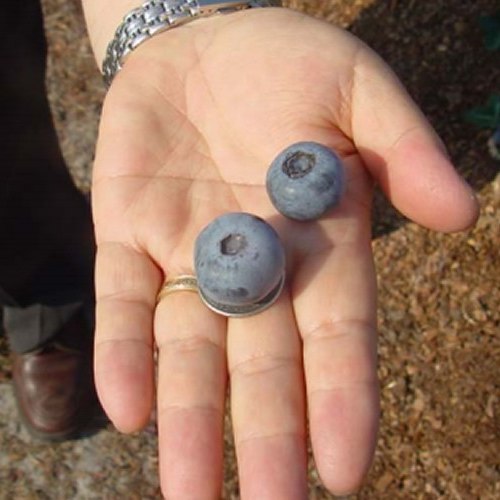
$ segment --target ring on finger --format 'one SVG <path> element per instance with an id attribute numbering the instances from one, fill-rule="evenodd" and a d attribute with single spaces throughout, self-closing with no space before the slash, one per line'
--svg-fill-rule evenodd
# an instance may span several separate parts
<path id="1" fill-rule="evenodd" d="M 191 275 L 181 275 L 174 278 L 167 279 L 162 286 L 157 296 L 157 304 L 162 300 L 168 295 L 175 292 L 186 291 L 198 293 L 199 292 L 197 280 L 195 276 Z"/>

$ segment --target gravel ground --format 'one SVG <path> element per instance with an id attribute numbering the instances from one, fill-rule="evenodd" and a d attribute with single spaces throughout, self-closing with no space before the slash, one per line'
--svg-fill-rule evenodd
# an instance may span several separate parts
<path id="1" fill-rule="evenodd" d="M 485 51 L 477 21 L 480 15 L 498 10 L 498 0 L 418 2 L 414 0 L 290 0 L 287 5 L 346 27 L 372 46 L 391 64 L 444 139 L 459 170 L 476 189 L 483 209 L 478 225 L 466 234 L 437 235 L 406 221 L 378 195 L 373 225 L 373 245 L 379 280 L 379 369 L 382 391 L 382 421 L 375 463 L 363 490 L 352 499 L 427 499 L 486 500 L 500 498 L 500 396 L 499 389 L 500 343 L 498 339 L 499 315 L 499 229 L 500 181 L 497 164 L 488 156 L 486 146 L 487 133 L 464 123 L 463 112 L 486 101 L 491 93 L 499 91 L 500 71 L 497 53 Z M 153 426 L 133 437 L 121 436 L 101 420 L 95 430 L 82 440 L 54 445 L 43 445 L 33 441 L 17 422 L 9 381 L 10 367 L 4 341 L 0 344 L 0 499 L 160 499 L 157 477 L 156 442 Z M 50 48 L 48 83 L 49 95 L 64 155 L 77 185 L 85 192 L 88 188 L 99 113 L 104 91 L 91 54 L 78 3 L 66 0 L 43 0 Z M 236 467 L 228 422 L 226 436 L 227 456 L 223 498 L 238 499 Z M 330 499 L 311 466 L 310 499 Z"/>

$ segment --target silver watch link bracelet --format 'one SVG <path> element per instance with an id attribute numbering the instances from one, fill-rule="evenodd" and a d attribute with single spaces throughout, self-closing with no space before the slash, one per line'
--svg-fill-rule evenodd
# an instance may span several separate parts
<path id="1" fill-rule="evenodd" d="M 219 13 L 227 13 L 250 8 L 281 6 L 281 0 L 149 0 L 126 14 L 108 46 L 102 68 L 103 77 L 106 84 L 109 87 L 114 77 L 122 67 L 127 56 L 142 43 L 154 35 L 201 17 L 205 17 Z"/>

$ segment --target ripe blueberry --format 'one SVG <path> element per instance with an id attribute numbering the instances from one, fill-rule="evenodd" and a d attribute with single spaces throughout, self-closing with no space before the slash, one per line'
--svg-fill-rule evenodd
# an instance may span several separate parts
<path id="1" fill-rule="evenodd" d="M 195 241 L 194 265 L 201 297 L 210 308 L 226 316 L 244 316 L 257 313 L 270 305 L 278 296 L 283 286 L 285 266 L 285 254 L 283 246 L 276 232 L 270 225 L 260 218 L 248 213 L 227 213 L 217 218 L 202 230 Z"/>
<path id="2" fill-rule="evenodd" d="M 266 181 L 267 191 L 273 204 L 277 210 L 287 217 L 301 221 L 317 219 L 338 203 L 343 192 L 344 186 L 344 171 L 342 163 L 338 155 L 328 148 L 315 142 L 298 142 L 286 148 L 273 161 L 268 171 Z"/>

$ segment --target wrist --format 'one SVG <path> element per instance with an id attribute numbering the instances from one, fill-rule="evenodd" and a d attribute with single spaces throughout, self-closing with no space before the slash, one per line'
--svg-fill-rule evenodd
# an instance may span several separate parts
<path id="1" fill-rule="evenodd" d="M 124 7 L 139 0 L 125 0 L 112 2 L 119 6 L 120 10 L 111 14 L 108 3 L 103 7 L 97 4 L 95 0 L 83 0 L 84 9 L 90 37 L 97 63 L 103 70 L 105 81 L 109 85 L 116 74 L 121 68 L 127 56 L 140 45 L 157 34 L 177 27 L 200 18 L 209 17 L 214 14 L 227 13 L 258 7 L 268 7 L 281 5 L 281 0 L 141 0 L 139 4 L 130 8 L 123 13 Z M 112 25 L 117 25 L 113 32 Z"/>
<path id="2" fill-rule="evenodd" d="M 112 39 L 117 28 L 125 15 L 140 4 L 142 0 L 107 0 L 104 2 L 101 0 L 82 0 L 82 3 L 88 32 L 97 65 L 101 68 L 108 44 Z"/>

